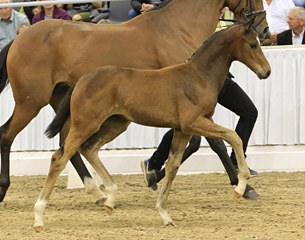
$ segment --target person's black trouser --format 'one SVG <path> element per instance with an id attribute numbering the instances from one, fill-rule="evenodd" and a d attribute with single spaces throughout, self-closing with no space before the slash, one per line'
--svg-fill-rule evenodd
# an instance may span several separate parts
<path id="1" fill-rule="evenodd" d="M 243 149 L 245 153 L 246 151 L 249 139 L 255 124 L 257 118 L 258 112 L 255 106 L 251 100 L 248 96 L 239 86 L 239 85 L 230 78 L 227 78 L 223 87 L 218 97 L 218 103 L 236 114 L 240 117 L 235 130 L 241 139 L 243 143 Z M 150 168 L 153 169 L 160 170 L 164 164 L 168 157 L 170 149 L 174 131 L 173 129 L 170 129 L 163 137 L 161 142 L 156 150 L 153 154 L 149 161 Z M 184 162 L 190 155 L 198 150 L 200 145 L 201 137 L 199 136 L 193 136 L 190 141 L 183 155 L 182 162 Z M 219 157 L 223 160 L 224 157 L 228 157 L 223 141 L 221 141 L 223 146 L 219 146 L 219 141 L 215 141 L 207 138 L 207 140 L 213 150 L 217 153 Z M 233 150 L 231 154 L 231 159 L 234 165 L 237 166 L 235 155 Z"/>

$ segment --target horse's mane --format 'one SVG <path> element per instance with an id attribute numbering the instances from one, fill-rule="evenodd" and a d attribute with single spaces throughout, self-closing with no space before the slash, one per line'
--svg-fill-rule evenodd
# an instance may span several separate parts
<path id="1" fill-rule="evenodd" d="M 227 31 L 234 26 L 238 24 L 239 23 L 234 23 L 233 25 L 229 26 L 226 28 L 219 31 L 215 32 L 207 38 L 195 52 L 193 52 L 191 56 L 185 61 L 190 61 L 202 48 L 206 48 L 209 47 L 215 38 L 222 32 Z"/>
<path id="2" fill-rule="evenodd" d="M 153 11 L 158 10 L 166 6 L 171 2 L 173 1 L 171 0 L 166 0 L 164 1 L 163 1 L 155 7 L 149 10 L 149 11 Z"/>

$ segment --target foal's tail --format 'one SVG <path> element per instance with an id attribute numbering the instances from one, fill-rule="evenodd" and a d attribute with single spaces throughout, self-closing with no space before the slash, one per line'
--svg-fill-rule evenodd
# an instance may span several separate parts
<path id="1" fill-rule="evenodd" d="M 70 87 L 62 100 L 60 104 L 57 112 L 56 115 L 50 124 L 47 128 L 45 132 L 45 133 L 48 138 L 52 138 L 58 133 L 61 131 L 67 119 L 69 118 L 70 114 L 70 107 L 71 95 L 73 91 L 74 87 Z"/>
<path id="2" fill-rule="evenodd" d="M 7 71 L 7 69 L 6 62 L 8 53 L 11 46 L 13 42 L 13 40 L 7 44 L 2 50 L 0 53 L 0 94 L 8 84 L 9 82 Z"/>

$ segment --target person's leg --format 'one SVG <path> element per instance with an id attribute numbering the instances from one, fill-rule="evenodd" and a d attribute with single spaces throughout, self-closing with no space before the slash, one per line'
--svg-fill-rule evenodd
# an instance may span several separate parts
<path id="1" fill-rule="evenodd" d="M 130 9 L 129 13 L 128 14 L 128 19 L 131 19 L 135 17 L 141 13 L 139 12 L 134 9 Z"/>
<path id="2" fill-rule="evenodd" d="M 225 107 L 236 114 L 240 117 L 236 126 L 235 130 L 241 139 L 243 143 L 243 149 L 246 154 L 248 142 L 255 124 L 258 114 L 258 112 L 255 106 L 251 100 L 246 93 L 242 90 L 238 84 L 230 79 L 227 79 L 223 88 L 218 98 L 218 103 Z M 231 154 L 231 159 L 234 165 L 237 166 L 235 155 L 233 150 Z"/>
<path id="3" fill-rule="evenodd" d="M 157 184 L 165 175 L 165 168 L 161 169 L 164 164 L 168 158 L 174 133 L 174 129 L 171 129 L 163 136 L 162 140 L 157 149 L 149 159 L 141 161 L 141 165 L 144 176 L 145 183 L 154 190 L 158 189 L 157 188 Z M 199 149 L 201 140 L 201 136 L 193 136 L 190 140 L 188 145 L 183 155 L 181 164 L 190 156 Z"/>

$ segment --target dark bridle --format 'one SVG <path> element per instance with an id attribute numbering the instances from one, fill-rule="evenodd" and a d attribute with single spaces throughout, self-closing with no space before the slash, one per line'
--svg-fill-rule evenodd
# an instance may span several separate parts
<path id="1" fill-rule="evenodd" d="M 251 0 L 247 0 L 246 4 L 246 8 L 241 10 L 242 13 L 244 10 L 244 14 L 248 17 L 254 15 L 259 15 L 264 12 L 265 14 L 265 10 L 261 10 L 255 11 L 253 13 L 253 1 Z M 256 30 L 257 26 L 264 20 L 265 15 L 262 15 L 261 19 L 258 21 L 257 21 L 256 25 L 251 26 Z M 234 12 L 238 8 L 241 3 L 242 0 L 238 0 L 237 4 L 236 5 L 231 11 Z M 219 20 L 224 21 L 237 22 L 237 20 L 235 19 L 230 20 L 226 19 L 221 19 Z"/>

